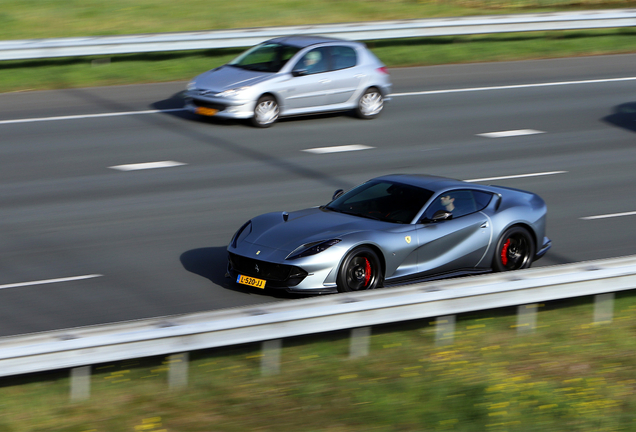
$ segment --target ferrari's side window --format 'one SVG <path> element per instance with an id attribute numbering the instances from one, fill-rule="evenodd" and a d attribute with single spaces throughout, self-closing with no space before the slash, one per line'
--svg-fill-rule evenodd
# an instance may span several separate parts
<path id="1" fill-rule="evenodd" d="M 479 191 L 463 190 L 452 190 L 441 194 L 431 203 L 425 214 L 426 219 L 432 220 L 434 215 L 440 211 L 444 211 L 450 213 L 453 219 L 473 213 L 484 208 L 487 202 L 482 206 L 485 200 L 485 197 L 480 197 L 479 205 L 474 193 Z"/>
<path id="2" fill-rule="evenodd" d="M 493 194 L 487 192 L 479 191 L 472 191 L 475 201 L 477 207 L 477 211 L 480 211 L 487 207 L 491 200 L 492 200 Z"/>

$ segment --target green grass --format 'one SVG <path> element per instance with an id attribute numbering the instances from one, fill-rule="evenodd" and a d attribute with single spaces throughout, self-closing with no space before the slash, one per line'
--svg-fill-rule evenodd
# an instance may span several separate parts
<path id="1" fill-rule="evenodd" d="M 621 1 L 582 0 L 575 2 L 568 0 L 307 0 L 235 0 L 230 2 L 222 0 L 182 0 L 178 2 L 170 0 L 111 0 L 106 2 L 101 0 L 2 0 L 0 11 L 0 39 L 20 39 L 166 32 L 295 25 L 438 17 L 599 8 L 628 7 L 636 4 L 633 0 Z"/>
<path id="2" fill-rule="evenodd" d="M 636 52 L 636 30 L 632 28 L 591 31 L 551 32 L 426 38 L 376 41 L 368 44 L 382 61 L 390 67 L 458 63 L 503 61 Z M 235 49 L 225 49 L 193 52 L 124 55 L 109 57 L 90 57 L 43 60 L 3 62 L 0 71 L 0 92 L 40 90 L 187 80 L 204 71 L 225 63 L 243 51 Z"/>
<path id="3" fill-rule="evenodd" d="M 614 323 L 592 325 L 593 306 L 591 297 L 554 303 L 540 306 L 535 334 L 517 334 L 515 308 L 459 316 L 453 346 L 435 346 L 435 327 L 427 320 L 373 328 L 370 356 L 353 360 L 348 358 L 349 342 L 347 332 L 284 340 L 280 375 L 265 377 L 260 376 L 260 353 L 256 345 L 243 346 L 192 353 L 188 388 L 170 392 L 166 385 L 168 366 L 165 359 L 155 358 L 96 366 L 92 379 L 91 400 L 80 403 L 68 403 L 68 379 L 61 373 L 29 377 L 31 382 L 13 386 L 21 379 L 6 379 L 0 382 L 0 431 L 66 431 L 70 432 L 165 431 L 193 432 L 214 431 L 497 431 L 543 432 L 548 431 L 631 431 L 636 428 L 636 337 L 636 295 L 627 292 L 616 297 Z"/>
<path id="4" fill-rule="evenodd" d="M 143 33 L 363 21 L 504 13 L 620 7 L 635 6 L 635 1 L 606 2 L 594 0 L 585 0 L 574 3 L 568 0 L 316 0 L 310 2 L 294 0 L 260 1 L 237 0 L 233 2 L 210 0 L 186 0 L 179 2 L 164 0 L 110 1 L 2 0 L 0 11 L 0 39 L 40 38 Z M 465 36 L 376 41 L 368 43 L 384 63 L 391 67 L 548 58 L 636 52 L 635 30 L 631 28 L 589 31 L 547 32 Z M 204 71 L 225 63 L 243 50 L 221 50 L 182 52 L 0 62 L 0 92 L 56 89 L 187 80 Z"/>

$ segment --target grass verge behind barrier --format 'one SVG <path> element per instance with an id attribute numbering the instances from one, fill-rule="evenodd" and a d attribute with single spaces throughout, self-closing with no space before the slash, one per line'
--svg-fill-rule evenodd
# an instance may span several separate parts
<path id="1" fill-rule="evenodd" d="M 636 5 L 634 0 L 504 0 L 271 0 L 267 1 L 253 0 L 182 0 L 178 2 L 171 0 L 111 0 L 107 2 L 96 0 L 71 1 L 67 0 L 3 0 L 0 12 L 0 40 L 95 36 L 263 27 L 305 25 L 350 22 L 478 15 L 507 14 L 632 7 Z"/>
<path id="2" fill-rule="evenodd" d="M 381 60 L 390 67 L 479 62 L 506 61 L 636 52 L 636 28 L 588 31 L 544 32 L 404 39 L 375 41 L 368 44 Z M 108 57 L 90 57 L 0 62 L 0 92 L 72 88 L 189 80 L 198 74 L 223 64 L 239 54 L 242 49 L 222 49 L 203 51 L 124 55 Z"/>
<path id="3" fill-rule="evenodd" d="M 515 307 L 458 316 L 453 346 L 435 346 L 435 329 L 429 319 L 373 328 L 369 357 L 349 359 L 349 332 L 343 332 L 284 340 L 280 375 L 261 377 L 259 345 L 251 345 L 191 353 L 188 388 L 172 392 L 166 387 L 168 364 L 161 357 L 94 366 L 90 401 L 70 404 L 67 373 L 29 375 L 30 384 L 12 385 L 23 377 L 0 379 L 0 431 L 116 432 L 121 431 L 187 432 L 220 431 L 500 431 L 633 431 L 636 426 L 636 293 L 617 293 L 613 323 L 593 324 L 593 297 L 548 303 L 539 307 L 537 326 L 533 334 L 517 334 Z"/>

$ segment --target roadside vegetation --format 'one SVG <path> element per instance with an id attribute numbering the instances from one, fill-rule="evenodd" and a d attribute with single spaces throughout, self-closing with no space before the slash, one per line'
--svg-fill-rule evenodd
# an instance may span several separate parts
<path id="1" fill-rule="evenodd" d="M 384 20 L 559 11 L 602 8 L 633 7 L 636 1 L 581 0 L 574 3 L 568 0 L 318 0 L 309 2 L 300 0 L 254 1 L 185 0 L 181 2 L 163 0 L 109 1 L 88 0 L 71 2 L 60 0 L 37 1 L 4 0 L 0 12 L 0 40 L 209 30 Z M 538 32 L 375 41 L 367 42 L 385 64 L 391 67 L 517 60 L 636 52 L 636 29 L 626 28 L 588 31 Z M 0 62 L 0 92 L 4 92 L 188 80 L 197 74 L 220 65 L 237 55 L 243 49 L 222 49 L 191 52 L 180 52 Z"/>
<path id="2" fill-rule="evenodd" d="M 259 431 L 483 431 L 504 432 L 587 431 L 610 432 L 636 430 L 636 313 L 636 296 L 632 293 L 617 294 L 613 322 L 593 324 L 593 297 L 540 305 L 535 333 L 517 333 L 515 308 L 459 316 L 452 346 L 435 346 L 435 325 L 427 320 L 373 328 L 369 357 L 349 359 L 348 332 L 284 340 L 280 375 L 261 377 L 259 345 L 253 345 L 191 353 L 188 388 L 176 391 L 167 389 L 168 362 L 163 357 L 94 366 L 90 401 L 69 403 L 68 372 L 28 376 L 28 384 L 21 377 L 0 380 L 0 431 L 48 431 L 95 432 L 142 431 L 158 432 Z"/>

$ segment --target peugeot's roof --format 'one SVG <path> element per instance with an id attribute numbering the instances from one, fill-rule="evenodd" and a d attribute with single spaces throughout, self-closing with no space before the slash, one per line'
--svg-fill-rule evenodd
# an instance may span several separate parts
<path id="1" fill-rule="evenodd" d="M 267 41 L 269 43 L 278 43 L 297 47 L 302 48 L 313 45 L 322 43 L 335 42 L 340 42 L 357 43 L 354 41 L 350 41 L 342 39 L 334 38 L 312 35 L 295 35 L 289 36 L 275 38 Z"/>

